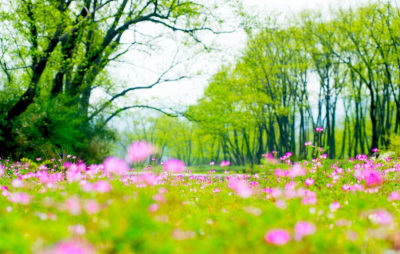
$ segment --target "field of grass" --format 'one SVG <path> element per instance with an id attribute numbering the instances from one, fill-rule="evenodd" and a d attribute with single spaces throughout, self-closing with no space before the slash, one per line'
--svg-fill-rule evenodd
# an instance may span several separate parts
<path id="1" fill-rule="evenodd" d="M 222 167 L 215 165 L 210 173 L 211 167 L 193 171 L 206 173 L 201 175 L 192 174 L 178 161 L 166 162 L 163 166 L 149 167 L 141 172 L 129 170 L 125 161 L 115 158 L 108 159 L 101 165 L 87 165 L 72 159 L 68 161 L 24 161 L 14 163 L 1 159 L 0 234 L 0 253 L 255 253 L 393 253 L 400 249 L 399 177 L 400 165 L 398 161 L 389 159 L 382 161 L 369 160 L 366 156 L 359 156 L 340 167 L 318 154 L 316 158 L 293 165 L 288 154 L 280 161 L 268 155 L 257 173 L 235 174 L 238 169 L 226 171 L 230 166 Z"/>

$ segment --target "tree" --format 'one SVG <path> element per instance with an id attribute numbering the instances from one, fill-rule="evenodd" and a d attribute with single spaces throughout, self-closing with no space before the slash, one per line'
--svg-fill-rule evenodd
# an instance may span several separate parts
<path id="1" fill-rule="evenodd" d="M 137 89 L 149 89 L 158 84 L 184 78 L 183 76 L 173 78 L 165 76 L 178 62 L 173 62 L 153 84 L 126 88 L 121 91 L 114 91 L 110 75 L 106 68 L 110 62 L 120 59 L 124 54 L 135 50 L 150 51 L 156 40 L 170 32 L 186 34 L 187 43 L 200 45 L 207 50 L 208 45 L 201 38 L 204 33 L 221 33 L 221 20 L 217 9 L 218 5 L 224 7 L 227 1 L 219 1 L 202 4 L 198 1 L 180 0 L 137 0 L 133 1 L 123 0 L 18 0 L 16 1 L 0 1 L 3 10 L 0 14 L 1 36 L 1 67 L 5 76 L 3 90 L 13 87 L 17 87 L 10 98 L 6 98 L 2 103 L 0 127 L 1 134 L 0 147 L 0 154 L 5 155 L 18 150 L 18 130 L 30 115 L 44 113 L 46 116 L 44 121 L 51 122 L 49 110 L 54 111 L 55 115 L 68 115 L 73 119 L 81 119 L 74 127 L 83 131 L 89 126 L 101 127 L 104 123 L 95 124 L 104 117 L 100 113 L 118 99 Z M 113 93 L 107 101 L 96 108 L 91 108 L 92 91 L 102 85 L 107 91 Z M 145 24 L 151 24 L 161 27 L 156 34 L 147 31 Z M 38 130 L 41 136 L 52 135 L 53 130 Z M 122 107 L 123 111 L 136 105 Z"/>

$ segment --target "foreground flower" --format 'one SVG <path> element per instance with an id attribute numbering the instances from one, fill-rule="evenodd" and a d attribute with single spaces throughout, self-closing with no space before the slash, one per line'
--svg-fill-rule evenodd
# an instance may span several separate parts
<path id="1" fill-rule="evenodd" d="M 128 149 L 127 156 L 127 160 L 129 163 L 133 163 L 145 160 L 147 158 L 153 154 L 155 150 L 153 146 L 150 143 L 141 141 L 138 141 L 131 144 Z"/>
<path id="2" fill-rule="evenodd" d="M 395 201 L 400 200 L 400 194 L 396 191 L 394 191 L 389 195 L 388 200 L 391 201 Z"/>
<path id="3" fill-rule="evenodd" d="M 252 191 L 247 181 L 242 179 L 235 179 L 237 178 L 229 180 L 228 185 L 228 187 L 234 190 L 237 194 L 239 196 L 243 198 L 248 198 L 252 195 Z"/>
<path id="4" fill-rule="evenodd" d="M 363 173 L 364 180 L 367 186 L 369 187 L 373 187 L 381 184 L 382 182 L 383 181 L 381 172 L 376 170 L 365 170 Z"/>
<path id="5" fill-rule="evenodd" d="M 314 179 L 306 179 L 305 182 L 305 184 L 308 188 L 310 185 L 314 185 L 315 182 Z"/>
<path id="6" fill-rule="evenodd" d="M 9 196 L 9 201 L 13 203 L 17 203 L 25 205 L 28 205 L 31 201 L 32 197 L 29 195 L 24 193 L 18 192 L 16 193 L 14 193 Z"/>
<path id="7" fill-rule="evenodd" d="M 329 207 L 331 211 L 335 211 L 339 209 L 340 207 L 341 209 L 341 207 L 340 203 L 336 201 L 337 202 L 333 202 Z"/>
<path id="8" fill-rule="evenodd" d="M 62 241 L 58 243 L 53 247 L 43 250 L 38 252 L 38 254 L 95 254 L 96 252 L 93 246 L 90 244 L 84 241 L 78 240 L 69 240 L 67 241 Z"/>
<path id="9" fill-rule="evenodd" d="M 288 231 L 287 230 L 279 229 L 271 229 L 265 234 L 264 239 L 267 243 L 278 246 L 281 246 L 287 244 L 290 240 L 290 235 Z"/>
<path id="10" fill-rule="evenodd" d="M 114 157 L 107 157 L 103 163 L 105 171 L 109 173 L 120 175 L 126 174 L 129 170 L 129 166 L 128 165 L 124 160 Z"/>
<path id="11" fill-rule="evenodd" d="M 181 161 L 176 159 L 170 159 L 162 166 L 164 166 L 164 170 L 170 173 L 179 173 L 183 172 L 185 168 L 185 164 Z"/>
<path id="12" fill-rule="evenodd" d="M 369 215 L 369 218 L 373 223 L 381 225 L 390 225 L 394 220 L 392 214 L 387 211 L 383 209 L 381 209 Z"/>
<path id="13" fill-rule="evenodd" d="M 299 241 L 306 236 L 314 234 L 316 232 L 316 228 L 314 224 L 310 222 L 302 221 L 298 221 L 300 222 L 297 222 L 294 228 L 295 233 L 294 238 L 297 241 Z"/>

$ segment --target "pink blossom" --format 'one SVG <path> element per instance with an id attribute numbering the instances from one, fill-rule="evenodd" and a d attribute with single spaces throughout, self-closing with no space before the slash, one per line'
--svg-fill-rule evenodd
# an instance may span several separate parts
<path id="1" fill-rule="evenodd" d="M 38 254 L 73 254 L 71 253 L 78 254 L 95 254 L 96 252 L 93 246 L 90 244 L 84 241 L 75 239 L 76 240 L 70 240 L 58 242 L 54 247 L 46 249 L 43 250 L 38 252 Z"/>
<path id="2" fill-rule="evenodd" d="M 153 146 L 150 143 L 141 141 L 137 141 L 137 142 L 132 143 L 128 149 L 127 156 L 127 160 L 129 163 L 133 163 L 145 160 L 147 158 L 153 154 L 155 150 Z"/>
<path id="3" fill-rule="evenodd" d="M 110 183 L 106 181 L 100 180 L 93 185 L 93 189 L 97 191 L 99 193 L 106 193 L 111 191 L 112 189 L 112 187 Z"/>
<path id="4" fill-rule="evenodd" d="M 25 186 L 24 182 L 20 179 L 17 178 L 11 181 L 11 186 L 15 187 L 16 188 L 20 188 Z"/>
<path id="5" fill-rule="evenodd" d="M 66 200 L 64 206 L 65 204 L 65 209 L 72 215 L 79 215 L 81 213 L 81 209 L 80 200 L 78 197 L 74 196 L 72 196 Z"/>
<path id="6" fill-rule="evenodd" d="M 294 178 L 298 176 L 305 176 L 307 172 L 305 168 L 303 168 L 300 164 L 296 163 L 289 171 L 288 176 L 292 178 Z"/>
<path id="7" fill-rule="evenodd" d="M 68 229 L 72 234 L 77 235 L 84 235 L 86 233 L 86 229 L 83 225 L 79 224 L 75 225 L 72 225 L 68 226 Z"/>
<path id="8" fill-rule="evenodd" d="M 86 200 L 84 205 L 85 211 L 89 214 L 94 214 L 98 213 L 101 209 L 101 208 L 97 201 L 93 199 L 88 199 L 90 200 Z"/>
<path id="9" fill-rule="evenodd" d="M 230 166 L 230 162 L 228 161 L 222 161 L 220 165 L 220 167 L 225 167 Z"/>
<path id="10" fill-rule="evenodd" d="M 235 179 L 230 179 L 228 183 L 228 187 L 234 190 L 235 190 L 236 194 L 241 197 L 244 198 L 248 198 L 252 195 L 252 191 L 248 184 L 246 180 L 234 178 Z"/>
<path id="11" fill-rule="evenodd" d="M 383 209 L 381 209 L 369 215 L 369 218 L 373 223 L 381 225 L 390 225 L 394 220 L 392 214 L 387 211 Z"/>
<path id="12" fill-rule="evenodd" d="M 316 232 L 316 228 L 314 224 L 310 222 L 302 221 L 298 221 L 300 222 L 297 222 L 294 229 L 295 233 L 294 239 L 297 241 L 299 241 L 306 236 L 314 234 Z"/>
<path id="13" fill-rule="evenodd" d="M 314 179 L 306 179 L 305 182 L 305 184 L 308 188 L 310 185 L 314 185 L 315 182 Z"/>
<path id="14" fill-rule="evenodd" d="M 157 211 L 159 209 L 159 205 L 155 203 L 156 204 L 151 204 L 148 209 L 149 211 L 153 213 Z"/>
<path id="15" fill-rule="evenodd" d="M 317 127 L 316 130 L 316 132 L 323 132 L 323 128 L 321 127 Z"/>
<path id="16" fill-rule="evenodd" d="M 162 187 L 160 188 L 159 189 L 158 193 L 162 194 L 166 194 L 168 191 L 166 188 Z"/>
<path id="17" fill-rule="evenodd" d="M 394 191 L 389 195 L 388 200 L 391 201 L 395 201 L 400 200 L 400 194 L 396 191 Z"/>
<path id="18" fill-rule="evenodd" d="M 290 241 L 290 237 L 291 238 L 289 233 L 287 230 L 279 229 L 271 229 L 265 234 L 264 239 L 267 243 L 274 245 L 281 246 L 286 244 Z"/>
<path id="19" fill-rule="evenodd" d="M 164 166 L 164 170 L 170 173 L 179 173 L 183 172 L 185 168 L 185 164 L 181 161 L 176 159 L 170 159 L 162 166 Z"/>
<path id="20" fill-rule="evenodd" d="M 368 187 L 373 187 L 377 185 L 379 185 L 383 182 L 381 172 L 376 170 L 364 170 L 362 174 L 365 182 Z"/>
<path id="21" fill-rule="evenodd" d="M 129 167 L 127 163 L 123 160 L 118 158 L 112 157 L 108 157 L 108 159 L 107 157 L 103 163 L 104 167 L 104 168 L 106 172 L 118 175 L 123 175 L 127 173 L 129 171 Z"/>
<path id="22" fill-rule="evenodd" d="M 213 161 L 211 162 L 210 163 L 211 166 L 215 165 L 215 162 Z"/>
<path id="23" fill-rule="evenodd" d="M 379 151 L 378 148 L 374 148 L 373 150 L 372 148 L 372 152 L 377 153 Z"/>
<path id="24" fill-rule="evenodd" d="M 24 193 L 18 192 L 10 194 L 9 199 L 10 202 L 15 203 L 23 204 L 24 205 L 28 205 L 31 201 L 32 197 L 29 195 Z"/>
<path id="25" fill-rule="evenodd" d="M 166 203 L 166 199 L 164 195 L 160 194 L 157 194 L 153 196 L 153 200 L 160 203 Z"/>
<path id="26" fill-rule="evenodd" d="M 341 209 L 341 206 L 339 202 L 336 201 L 329 205 L 330 210 L 335 211 L 339 209 L 340 207 Z"/>
<path id="27" fill-rule="evenodd" d="M 220 191 L 220 189 L 219 188 L 215 188 L 213 191 L 213 193 L 219 193 Z"/>

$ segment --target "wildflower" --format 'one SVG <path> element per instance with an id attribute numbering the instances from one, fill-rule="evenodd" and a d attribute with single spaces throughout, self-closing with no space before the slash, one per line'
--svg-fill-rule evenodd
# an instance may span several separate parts
<path id="1" fill-rule="evenodd" d="M 29 195 L 24 193 L 18 192 L 10 194 L 9 199 L 10 202 L 15 203 L 26 205 L 28 205 L 31 201 L 32 197 Z"/>
<path id="2" fill-rule="evenodd" d="M 176 240 L 184 240 L 188 239 L 193 238 L 197 235 L 196 234 L 194 231 L 183 231 L 180 229 L 175 229 L 172 233 L 172 237 Z"/>
<path id="3" fill-rule="evenodd" d="M 316 228 L 314 224 L 310 222 L 302 221 L 298 221 L 300 222 L 297 222 L 294 228 L 295 233 L 294 234 L 294 239 L 297 241 L 299 241 L 306 236 L 314 234 L 316 232 Z"/>
<path id="4" fill-rule="evenodd" d="M 16 187 L 14 188 L 19 188 L 24 187 L 25 184 L 24 183 L 21 179 L 15 178 L 17 179 L 12 180 L 11 182 L 11 186 Z"/>
<path id="5" fill-rule="evenodd" d="M 264 239 L 267 243 L 278 246 L 281 246 L 286 244 L 290 241 L 290 237 L 291 238 L 289 233 L 287 230 L 279 229 L 271 229 L 265 234 Z"/>
<path id="6" fill-rule="evenodd" d="M 109 173 L 120 175 L 126 174 L 129 170 L 129 166 L 128 165 L 124 160 L 114 157 L 107 157 L 103 163 L 104 167 L 104 170 Z"/>
<path id="7" fill-rule="evenodd" d="M 215 163 L 216 162 L 212 161 L 210 163 L 211 166 L 215 165 Z"/>
<path id="8" fill-rule="evenodd" d="M 99 193 L 106 193 L 111 191 L 112 189 L 112 187 L 110 183 L 106 181 L 100 180 L 93 185 L 93 189 Z"/>
<path id="9" fill-rule="evenodd" d="M 220 167 L 225 167 L 230 166 L 230 162 L 228 161 L 222 161 L 220 165 Z"/>
<path id="10" fill-rule="evenodd" d="M 340 207 L 341 209 L 341 206 L 339 202 L 336 201 L 332 203 L 329 207 L 331 211 L 335 211 L 339 209 Z"/>
<path id="11" fill-rule="evenodd" d="M 363 177 L 365 182 L 368 187 L 372 187 L 378 185 L 380 185 L 382 182 L 382 177 L 381 172 L 380 172 L 376 170 L 365 170 L 362 174 Z"/>
<path id="12" fill-rule="evenodd" d="M 166 203 L 166 197 L 165 199 L 164 195 L 160 194 L 155 194 L 157 195 L 153 196 L 153 200 L 160 203 Z"/>
<path id="13" fill-rule="evenodd" d="M 321 127 L 317 127 L 316 130 L 316 132 L 323 132 L 323 128 Z"/>
<path id="14" fill-rule="evenodd" d="M 68 230 L 75 235 L 82 235 L 86 233 L 86 230 L 84 226 L 80 224 L 76 224 L 78 225 L 72 225 L 68 226 Z"/>
<path id="15" fill-rule="evenodd" d="M 378 148 L 374 148 L 373 150 L 372 148 L 372 152 L 377 153 L 379 151 Z"/>
<path id="16" fill-rule="evenodd" d="M 234 179 L 229 180 L 228 185 L 228 187 L 234 190 L 237 194 L 239 196 L 243 198 L 248 198 L 252 195 L 252 191 L 248 184 L 246 180 L 234 178 Z"/>
<path id="17" fill-rule="evenodd" d="M 85 211 L 89 214 L 94 214 L 98 213 L 101 209 L 100 205 L 98 203 L 95 199 L 88 199 L 90 200 L 86 200 L 84 205 Z"/>
<path id="18" fill-rule="evenodd" d="M 148 209 L 150 213 L 151 212 L 154 213 L 155 212 L 159 209 L 159 205 L 155 203 L 156 204 L 151 204 Z"/>
<path id="19" fill-rule="evenodd" d="M 58 242 L 55 246 L 38 252 L 40 254 L 69 254 L 73 253 L 90 254 L 95 254 L 96 252 L 93 246 L 90 244 L 84 241 L 75 239 L 76 240 L 69 240 Z"/>
<path id="20" fill-rule="evenodd" d="M 219 193 L 220 191 L 220 189 L 219 188 L 215 188 L 213 191 L 213 193 Z"/>
<path id="21" fill-rule="evenodd" d="M 389 195 L 388 200 L 391 201 L 395 201 L 400 200 L 400 194 L 396 191 L 394 191 Z"/>
<path id="22" fill-rule="evenodd" d="M 170 159 L 162 166 L 164 166 L 164 170 L 171 173 L 180 173 L 184 171 L 185 165 L 182 161 L 175 159 Z"/>
<path id="23" fill-rule="evenodd" d="M 383 209 L 380 209 L 375 212 L 369 215 L 369 217 L 368 217 L 373 223 L 381 225 L 390 225 L 394 220 L 392 214 L 387 211 Z"/>
<path id="24" fill-rule="evenodd" d="M 141 141 L 138 141 L 131 144 L 128 149 L 127 156 L 127 160 L 129 163 L 133 163 L 144 160 L 153 154 L 155 149 L 154 148 L 150 143 Z"/>
<path id="25" fill-rule="evenodd" d="M 306 179 L 305 182 L 305 184 L 308 188 L 310 185 L 314 185 L 315 182 L 314 179 Z"/>
<path id="26" fill-rule="evenodd" d="M 81 209 L 80 200 L 78 197 L 74 196 L 72 196 L 66 200 L 64 206 L 65 204 L 65 209 L 72 215 L 79 215 L 81 213 Z"/>
<path id="27" fill-rule="evenodd" d="M 296 163 L 289 171 L 288 176 L 292 178 L 294 178 L 298 176 L 305 176 L 307 172 L 306 173 L 306 169 L 301 166 L 300 164 Z"/>

